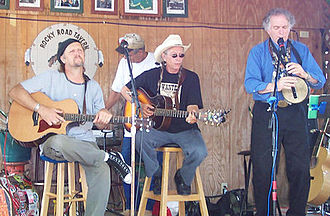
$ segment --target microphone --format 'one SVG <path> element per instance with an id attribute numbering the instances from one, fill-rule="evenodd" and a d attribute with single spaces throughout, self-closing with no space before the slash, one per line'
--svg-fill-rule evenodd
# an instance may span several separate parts
<path id="1" fill-rule="evenodd" d="M 283 65 L 284 65 L 285 67 L 288 62 L 288 60 L 286 58 L 286 52 L 285 47 L 284 40 L 283 38 L 279 38 L 277 42 L 279 46 L 279 57 Z"/>
<path id="2" fill-rule="evenodd" d="M 122 39 L 120 45 L 121 47 L 126 48 L 128 47 L 128 42 L 126 40 Z"/>
<path id="3" fill-rule="evenodd" d="M 124 39 L 122 39 L 119 46 L 115 49 L 118 53 L 123 54 L 125 54 L 124 50 L 128 48 L 128 42 Z"/>
<path id="4" fill-rule="evenodd" d="M 283 38 L 279 38 L 277 42 L 280 48 L 280 53 L 281 57 L 284 57 L 285 53 L 284 39 Z"/>
<path id="5" fill-rule="evenodd" d="M 286 57 L 286 52 L 285 47 L 284 40 L 283 38 L 279 38 L 277 42 L 279 46 L 279 56 L 280 60 L 284 66 L 285 68 L 288 61 Z M 297 97 L 297 95 L 295 87 L 291 87 L 292 93 L 295 100 Z"/>

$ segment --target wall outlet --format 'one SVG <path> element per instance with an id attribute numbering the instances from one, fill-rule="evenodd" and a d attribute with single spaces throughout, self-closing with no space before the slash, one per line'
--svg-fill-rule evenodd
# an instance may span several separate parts
<path id="1" fill-rule="evenodd" d="M 307 31 L 300 31 L 299 34 L 300 37 L 303 38 L 309 38 L 309 32 Z"/>
<path id="2" fill-rule="evenodd" d="M 228 183 L 221 183 L 221 188 L 222 194 L 225 194 L 228 190 Z"/>

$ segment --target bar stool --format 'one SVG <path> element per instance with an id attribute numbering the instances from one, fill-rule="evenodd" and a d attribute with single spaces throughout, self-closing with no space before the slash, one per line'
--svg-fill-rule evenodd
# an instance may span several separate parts
<path id="1" fill-rule="evenodd" d="M 179 216 L 185 216 L 185 201 L 199 201 L 200 208 L 202 216 L 208 216 L 208 212 L 201 179 L 199 169 L 197 166 L 194 181 L 195 183 L 196 193 L 192 193 L 191 195 L 178 195 L 176 191 L 169 191 L 168 187 L 169 175 L 169 169 L 170 153 L 175 153 L 177 157 L 176 164 L 177 169 L 181 168 L 182 160 L 182 149 L 178 145 L 174 144 L 168 144 L 157 149 L 157 151 L 163 152 L 163 159 L 161 191 L 161 195 L 155 195 L 150 189 L 151 179 L 153 178 L 146 177 L 141 198 L 140 206 L 139 207 L 138 216 L 143 216 L 145 212 L 147 201 L 149 199 L 157 200 L 160 201 L 160 216 L 167 216 L 167 201 L 179 201 Z"/>
<path id="2" fill-rule="evenodd" d="M 45 161 L 45 165 L 44 186 L 43 194 L 41 206 L 41 216 L 48 216 L 48 208 L 50 199 L 56 199 L 56 216 L 63 216 L 64 212 L 64 203 L 69 203 L 70 207 L 69 216 L 75 216 L 76 214 L 77 202 L 84 202 L 84 207 L 86 210 L 87 188 L 86 178 L 84 170 L 79 163 L 80 180 L 82 192 L 76 191 L 75 176 L 75 163 L 66 161 L 56 161 L 49 158 L 45 156 L 40 156 L 41 159 Z M 52 177 L 54 168 L 54 165 L 57 165 L 57 178 L 56 182 L 57 188 L 55 193 L 51 192 Z M 65 182 L 65 165 L 67 165 L 68 184 L 68 192 L 66 195 L 64 190 Z M 77 198 L 76 195 L 80 195 L 82 197 Z"/>

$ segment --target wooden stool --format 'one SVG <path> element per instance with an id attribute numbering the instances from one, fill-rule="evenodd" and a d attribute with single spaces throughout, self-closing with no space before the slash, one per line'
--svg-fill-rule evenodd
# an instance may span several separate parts
<path id="1" fill-rule="evenodd" d="M 70 207 L 69 216 L 76 216 L 76 202 L 84 202 L 84 208 L 86 209 L 87 190 L 87 186 L 85 174 L 84 170 L 79 163 L 80 180 L 82 191 L 81 193 L 75 189 L 75 162 L 59 161 L 55 161 L 43 156 L 40 157 L 45 161 L 45 166 L 44 187 L 42 200 L 41 207 L 41 216 L 48 216 L 48 208 L 50 199 L 56 199 L 56 216 L 63 216 L 64 212 L 64 203 L 69 202 Z M 56 193 L 51 193 L 52 176 L 53 174 L 54 164 L 57 164 L 57 186 Z M 68 188 L 69 192 L 66 194 L 64 194 L 65 178 L 65 165 L 67 165 L 68 174 Z M 80 198 L 76 198 L 77 193 L 83 196 Z"/>
<path id="2" fill-rule="evenodd" d="M 179 201 L 179 216 L 185 216 L 185 201 L 199 201 L 200 208 L 202 216 L 208 216 L 208 212 L 201 179 L 199 169 L 199 167 L 197 167 L 194 180 L 195 183 L 196 193 L 192 193 L 191 195 L 178 195 L 176 191 L 168 191 L 169 171 L 170 153 L 175 153 L 177 156 L 177 169 L 181 168 L 182 160 L 182 149 L 179 147 L 161 147 L 156 150 L 163 152 L 162 182 L 161 185 L 161 195 L 155 195 L 150 189 L 151 179 L 153 178 L 146 177 L 141 198 L 140 206 L 139 207 L 138 216 L 144 216 L 147 202 L 148 199 L 156 200 L 160 201 L 160 216 L 167 216 L 167 201 Z"/>

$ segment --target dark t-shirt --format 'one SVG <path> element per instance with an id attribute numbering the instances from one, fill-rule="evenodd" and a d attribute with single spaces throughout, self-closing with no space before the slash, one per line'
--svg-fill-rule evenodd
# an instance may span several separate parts
<path id="1" fill-rule="evenodd" d="M 172 98 L 173 105 L 175 105 L 175 93 L 178 87 L 178 81 L 179 77 L 178 74 L 171 74 L 164 70 L 163 77 L 160 84 L 159 91 L 158 90 L 158 83 L 160 79 L 161 68 L 155 68 L 150 70 L 143 73 L 135 78 L 136 88 L 143 88 L 152 98 L 158 94 Z M 188 105 L 197 105 L 202 110 L 203 106 L 201 95 L 199 78 L 197 74 L 184 68 L 185 72 L 185 78 L 179 90 L 179 98 L 180 110 L 186 111 Z M 185 118 L 171 118 L 171 123 L 167 131 L 172 133 L 176 133 L 181 131 L 188 130 L 194 128 L 198 129 L 198 124 L 188 124 L 185 120 Z M 126 87 L 131 88 L 131 83 L 128 83 Z"/>

